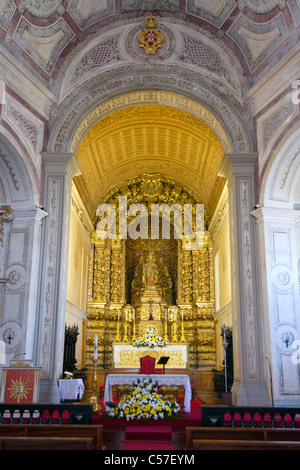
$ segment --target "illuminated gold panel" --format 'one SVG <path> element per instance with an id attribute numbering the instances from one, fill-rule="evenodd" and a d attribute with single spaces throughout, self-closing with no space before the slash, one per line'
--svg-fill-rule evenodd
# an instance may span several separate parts
<path id="1" fill-rule="evenodd" d="M 114 187 L 122 182 L 146 172 L 150 173 L 159 172 L 166 177 L 172 178 L 189 187 L 207 206 L 208 210 L 212 214 L 219 194 L 222 188 L 223 182 L 217 175 L 224 154 L 224 150 L 218 138 L 208 125 L 200 120 L 193 114 L 181 109 L 171 106 L 156 104 L 139 104 L 119 109 L 103 117 L 83 137 L 76 154 L 82 173 L 80 177 L 76 178 L 76 185 L 92 217 L 101 198 Z"/>

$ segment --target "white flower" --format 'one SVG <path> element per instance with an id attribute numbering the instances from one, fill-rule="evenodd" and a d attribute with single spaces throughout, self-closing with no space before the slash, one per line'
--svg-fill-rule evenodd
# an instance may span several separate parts
<path id="1" fill-rule="evenodd" d="M 149 328 L 144 335 L 136 339 L 132 344 L 133 346 L 140 347 L 147 347 L 151 348 L 158 347 L 164 347 L 168 345 L 169 343 L 162 338 L 163 337 L 158 336 L 153 328 Z"/>

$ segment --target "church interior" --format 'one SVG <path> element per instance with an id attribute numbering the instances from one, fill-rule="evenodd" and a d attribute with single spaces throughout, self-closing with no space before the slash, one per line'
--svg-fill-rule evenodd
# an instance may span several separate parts
<path id="1" fill-rule="evenodd" d="M 149 354 L 155 357 L 156 375 L 187 376 L 194 396 L 207 405 L 299 407 L 300 401 L 299 345 L 300 333 L 300 140 L 299 112 L 300 92 L 300 3 L 296 0 L 165 0 L 52 0 L 3 0 L 0 4 L 0 360 L 2 375 L 0 395 L 4 404 L 9 371 L 27 365 L 38 373 L 38 401 L 44 404 L 61 402 L 59 380 L 81 379 L 85 389 L 80 403 L 89 403 L 95 394 L 99 401 L 109 375 L 139 375 L 141 357 Z M 198 238 L 196 208 L 201 208 L 201 244 L 193 246 L 180 223 L 190 215 L 192 234 Z M 165 342 L 163 347 L 135 347 L 150 330 Z M 166 364 L 159 362 L 164 355 L 169 358 Z"/>

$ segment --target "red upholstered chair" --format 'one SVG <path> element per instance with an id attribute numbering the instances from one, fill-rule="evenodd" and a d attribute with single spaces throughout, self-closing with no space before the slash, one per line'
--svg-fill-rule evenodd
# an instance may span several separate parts
<path id="1" fill-rule="evenodd" d="M 141 358 L 140 359 L 140 366 L 139 373 L 144 374 L 154 374 L 155 372 L 155 358 L 152 357 L 148 355 Z"/>

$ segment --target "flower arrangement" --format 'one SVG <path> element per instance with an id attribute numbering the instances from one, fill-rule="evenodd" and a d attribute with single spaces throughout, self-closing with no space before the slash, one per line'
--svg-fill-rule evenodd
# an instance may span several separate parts
<path id="1" fill-rule="evenodd" d="M 151 348 L 158 347 L 164 347 L 168 345 L 169 343 L 157 334 L 153 328 L 148 328 L 150 329 L 147 329 L 145 334 L 139 337 L 134 341 L 132 343 L 133 346 L 138 347 L 147 347 Z"/>
<path id="2" fill-rule="evenodd" d="M 173 403 L 163 400 L 162 396 L 157 393 L 157 383 L 153 383 L 151 379 L 145 379 L 141 380 L 139 379 L 133 383 L 134 388 L 131 394 L 124 396 L 118 404 L 109 402 L 105 404 L 111 408 L 108 412 L 107 415 L 112 418 L 124 418 L 127 420 L 135 419 L 144 420 L 151 418 L 155 419 L 164 418 L 173 418 L 177 416 L 181 409 L 181 407 L 177 402 Z"/>

